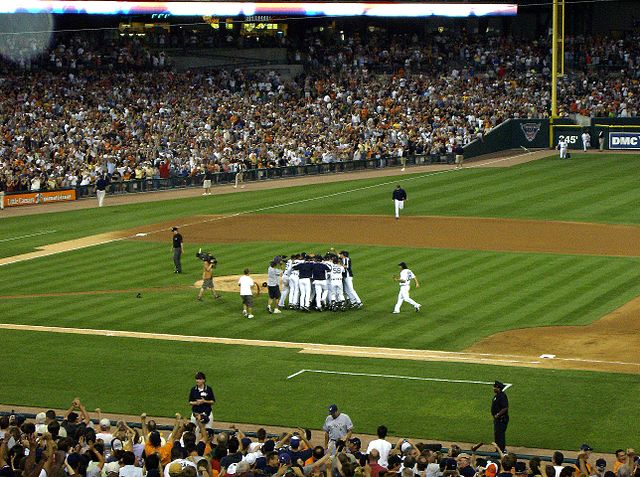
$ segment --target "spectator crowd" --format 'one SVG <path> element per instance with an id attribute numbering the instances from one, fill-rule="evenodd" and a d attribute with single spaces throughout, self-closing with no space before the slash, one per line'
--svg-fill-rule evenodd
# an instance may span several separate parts
<path id="1" fill-rule="evenodd" d="M 234 172 L 242 162 L 247 169 L 254 169 L 451 152 L 457 144 L 468 144 L 508 118 L 547 117 L 550 109 L 550 58 L 548 42 L 444 32 L 422 40 L 415 35 L 325 36 L 311 35 L 298 45 L 290 45 L 290 57 L 304 66 L 304 74 L 289 79 L 274 71 L 174 71 L 165 64 L 164 52 L 136 37 L 123 37 L 107 42 L 91 41 L 80 33 L 58 38 L 47 51 L 31 60 L 26 53 L 35 47 L 17 37 L 10 46 L 15 61 L 0 64 L 0 189 L 8 192 L 49 190 L 93 185 L 102 174 L 108 174 L 112 183 L 133 180 L 198 177 L 217 172 Z M 562 115 L 637 117 L 640 50 L 637 37 L 620 40 L 576 37 L 568 39 L 566 51 L 567 73 L 560 83 L 560 104 Z"/>
<path id="2" fill-rule="evenodd" d="M 608 463 L 603 459 L 592 460 L 592 447 L 582 444 L 575 464 L 567 464 L 562 452 L 554 452 L 550 464 L 535 456 L 527 461 L 519 460 L 515 454 L 502 452 L 496 444 L 489 446 L 490 452 L 497 451 L 490 461 L 475 454 L 484 445 L 480 442 L 465 453 L 457 444 L 443 450 L 439 444 L 427 444 L 406 439 L 390 440 L 385 425 L 378 426 L 376 438 L 365 443 L 353 433 L 353 422 L 334 405 L 330 405 L 324 427 L 324 442 L 317 437 L 312 444 L 311 430 L 295 429 L 274 437 L 260 427 L 251 439 L 233 425 L 228 431 L 214 431 L 210 422 L 203 420 L 199 414 L 187 421 L 177 413 L 173 428 L 168 435 L 162 435 L 155 421 L 142 414 L 140 424 L 133 427 L 120 420 L 115 425 L 96 408 L 97 420 L 93 422 L 81 401 L 76 397 L 60 421 L 53 410 L 39 413 L 32 422 L 19 414 L 0 417 L 0 474 L 4 477 L 222 477 L 226 476 L 259 477 L 521 477 L 631 477 L 639 474 L 637 457 L 632 449 L 616 451 L 615 461 Z"/>

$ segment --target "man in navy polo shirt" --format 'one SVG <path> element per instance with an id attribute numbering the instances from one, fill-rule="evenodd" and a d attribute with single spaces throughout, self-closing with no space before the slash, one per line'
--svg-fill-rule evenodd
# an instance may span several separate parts
<path id="1" fill-rule="evenodd" d="M 189 396 L 189 403 L 192 407 L 192 411 L 191 422 L 196 423 L 196 415 L 200 415 L 202 420 L 207 428 L 213 428 L 212 406 L 215 402 L 215 397 L 212 388 L 206 384 L 206 375 L 202 372 L 198 372 L 195 376 L 196 384 L 191 390 Z"/>

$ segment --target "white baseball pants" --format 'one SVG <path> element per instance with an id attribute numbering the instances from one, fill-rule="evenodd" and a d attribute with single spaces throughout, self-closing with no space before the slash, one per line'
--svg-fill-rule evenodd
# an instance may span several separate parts
<path id="1" fill-rule="evenodd" d="M 332 279 L 330 284 L 329 299 L 331 303 L 338 302 L 344 302 L 344 295 L 342 279 L 338 279 L 336 280 Z"/>
<path id="2" fill-rule="evenodd" d="M 102 190 L 97 190 L 96 193 L 98 203 L 98 207 L 103 207 L 104 200 L 106 193 L 106 191 Z"/>
<path id="3" fill-rule="evenodd" d="M 283 277 L 282 280 L 282 285 L 281 296 L 279 300 L 278 306 L 279 308 L 283 308 L 285 306 L 285 302 L 290 290 L 289 285 L 289 278 L 287 277 Z"/>
<path id="4" fill-rule="evenodd" d="M 344 278 L 343 288 L 344 286 L 344 291 L 348 298 L 351 303 L 359 304 L 361 301 L 353 286 L 353 277 L 349 276 Z"/>
<path id="5" fill-rule="evenodd" d="M 409 286 L 401 286 L 399 291 L 398 298 L 397 302 L 394 309 L 394 313 L 399 312 L 402 304 L 405 301 L 415 307 L 420 307 L 421 305 L 409 297 Z"/>
<path id="6" fill-rule="evenodd" d="M 404 201 L 402 200 L 395 200 L 394 198 L 395 208 L 395 217 L 398 218 L 399 218 L 399 213 L 404 207 Z"/>
<path id="7" fill-rule="evenodd" d="M 299 280 L 300 302 L 300 306 L 306 308 L 310 308 L 311 288 L 311 278 L 300 278 Z"/>
<path id="8" fill-rule="evenodd" d="M 328 296 L 327 281 L 325 280 L 314 280 L 315 297 L 316 307 L 319 308 L 324 304 L 326 304 L 327 294 Z"/>
<path id="9" fill-rule="evenodd" d="M 293 306 L 298 306 L 300 302 L 299 275 L 291 275 L 289 279 L 290 295 L 289 300 L 289 304 Z"/>

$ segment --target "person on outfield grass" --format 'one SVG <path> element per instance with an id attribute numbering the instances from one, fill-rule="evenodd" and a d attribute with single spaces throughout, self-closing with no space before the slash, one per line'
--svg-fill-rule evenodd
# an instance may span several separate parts
<path id="1" fill-rule="evenodd" d="M 240 288 L 240 294 L 243 306 L 243 315 L 249 319 L 255 318 L 252 312 L 253 304 L 253 289 L 255 286 L 256 292 L 256 296 L 259 296 L 260 292 L 260 287 L 250 276 L 250 270 L 246 268 L 243 275 L 239 278 L 238 285 Z"/>

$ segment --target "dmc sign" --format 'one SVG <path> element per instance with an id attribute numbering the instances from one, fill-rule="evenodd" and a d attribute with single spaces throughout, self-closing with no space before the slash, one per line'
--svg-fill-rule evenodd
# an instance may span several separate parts
<path id="1" fill-rule="evenodd" d="M 640 149 L 640 133 L 612 132 L 609 136 L 609 149 Z"/>

